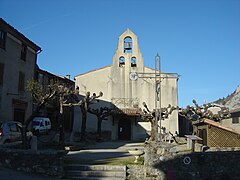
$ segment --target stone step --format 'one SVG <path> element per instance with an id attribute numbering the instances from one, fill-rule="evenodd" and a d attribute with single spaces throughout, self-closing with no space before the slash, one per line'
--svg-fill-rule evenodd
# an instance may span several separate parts
<path id="1" fill-rule="evenodd" d="M 90 165 L 74 164 L 68 164 L 67 166 L 66 164 L 64 168 L 67 170 L 73 170 L 90 171 L 125 171 L 126 173 L 126 166 L 112 165 Z"/>
<path id="2" fill-rule="evenodd" d="M 91 165 L 73 164 L 68 164 L 64 166 L 66 177 L 66 178 L 75 179 L 107 179 L 117 179 L 115 180 L 122 179 L 120 180 L 126 179 L 126 166 L 110 165 Z"/>
<path id="3" fill-rule="evenodd" d="M 64 177 L 70 180 L 71 179 L 86 180 L 126 180 L 126 178 L 122 178 L 118 177 L 120 178 L 106 177 L 82 177 L 76 176 L 73 176 L 69 177 Z"/>
<path id="4" fill-rule="evenodd" d="M 118 172 L 112 171 L 84 171 L 74 170 L 70 170 L 66 172 L 67 178 L 68 176 L 72 176 L 89 177 L 118 177 L 122 178 L 126 177 L 126 172 L 122 172 L 116 171 Z"/>

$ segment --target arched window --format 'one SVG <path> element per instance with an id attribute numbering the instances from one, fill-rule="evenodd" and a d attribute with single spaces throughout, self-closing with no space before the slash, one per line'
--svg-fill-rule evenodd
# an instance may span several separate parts
<path id="1" fill-rule="evenodd" d="M 131 60 L 131 67 L 137 67 L 136 61 L 136 57 L 132 57 Z"/>
<path id="2" fill-rule="evenodd" d="M 122 55 L 119 59 L 119 67 L 124 67 L 125 65 L 125 59 Z"/>
<path id="3" fill-rule="evenodd" d="M 132 51 L 132 38 L 128 36 L 129 37 L 125 37 L 124 42 L 124 53 L 131 53 Z"/>

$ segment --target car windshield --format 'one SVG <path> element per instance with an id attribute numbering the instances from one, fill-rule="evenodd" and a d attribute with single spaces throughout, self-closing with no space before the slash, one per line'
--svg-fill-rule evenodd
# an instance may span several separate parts
<path id="1" fill-rule="evenodd" d="M 33 121 L 32 125 L 35 126 L 37 126 L 41 123 L 38 121 Z"/>

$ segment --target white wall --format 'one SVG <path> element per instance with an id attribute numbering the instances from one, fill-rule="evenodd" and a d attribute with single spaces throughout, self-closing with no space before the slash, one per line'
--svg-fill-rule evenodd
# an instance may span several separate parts
<path id="1" fill-rule="evenodd" d="M 155 70 L 144 66 L 143 58 L 138 45 L 137 36 L 131 31 L 128 28 L 119 38 L 118 46 L 113 58 L 112 66 L 107 66 L 75 77 L 76 81 L 76 86 L 79 86 L 81 94 L 85 94 L 87 91 L 96 92 L 102 91 L 104 95 L 99 99 L 112 103 L 119 108 L 133 108 L 132 104 L 126 102 L 132 100 L 138 105 L 138 108 L 143 108 L 142 103 L 146 102 L 150 110 L 155 109 L 155 81 L 154 76 Z M 166 107 L 170 104 L 173 106 L 178 106 L 178 78 L 168 74 L 163 74 L 163 78 L 161 80 L 161 107 Z M 167 132 L 171 131 L 172 133 L 179 132 L 178 127 L 178 112 L 174 111 L 168 118 L 161 122 L 162 126 L 167 128 Z M 144 133 L 143 129 L 150 131 L 150 122 L 139 122 L 136 126 L 132 121 L 132 139 L 136 139 L 138 137 L 142 137 Z M 124 53 L 124 37 L 132 37 L 133 46 L 132 53 Z M 104 122 L 103 129 L 112 129 L 112 137 L 115 138 L 117 131 L 117 122 L 114 126 L 110 125 L 113 121 Z M 95 121 L 94 117 L 90 116 L 87 124 L 88 130 L 93 130 Z M 140 74 L 138 79 L 135 81 L 129 79 L 129 74 L 132 72 L 136 72 Z M 122 55 L 125 59 L 125 63 L 124 67 L 119 67 L 119 59 Z M 136 57 L 137 67 L 131 67 L 131 57 Z"/>

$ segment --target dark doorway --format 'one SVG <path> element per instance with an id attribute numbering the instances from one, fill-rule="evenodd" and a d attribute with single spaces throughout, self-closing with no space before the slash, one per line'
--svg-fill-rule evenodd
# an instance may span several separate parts
<path id="1" fill-rule="evenodd" d="M 25 117 L 25 110 L 21 109 L 19 109 L 15 108 L 14 111 L 14 121 L 18 121 L 19 122 L 24 123 Z"/>
<path id="2" fill-rule="evenodd" d="M 63 116 L 64 120 L 63 118 L 64 122 L 64 131 L 71 132 L 72 130 L 73 121 L 74 117 L 74 108 L 72 107 L 64 107 L 64 111 Z"/>
<path id="3" fill-rule="evenodd" d="M 131 140 L 131 120 L 129 119 L 119 119 L 118 126 L 118 139 L 121 140 Z"/>
<path id="4" fill-rule="evenodd" d="M 28 103 L 27 102 L 16 99 L 14 99 L 12 100 L 13 112 L 13 120 L 16 121 L 23 123 L 25 122 L 25 115 Z"/>
<path id="5" fill-rule="evenodd" d="M 202 141 L 203 145 L 207 145 L 207 133 L 206 129 L 200 129 L 199 132 L 199 137 L 203 139 L 203 143 Z"/>

